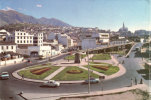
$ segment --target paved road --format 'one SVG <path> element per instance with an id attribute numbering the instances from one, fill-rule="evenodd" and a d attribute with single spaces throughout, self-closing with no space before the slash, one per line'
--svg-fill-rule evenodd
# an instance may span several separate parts
<path id="1" fill-rule="evenodd" d="M 61 87 L 55 88 L 43 88 L 38 86 L 42 85 L 40 83 L 36 83 L 24 81 L 16 79 L 12 76 L 11 76 L 9 80 L 0 80 L 0 97 L 5 100 L 11 100 L 9 97 L 11 97 L 16 98 L 12 100 L 22 100 L 21 99 L 19 96 L 15 95 L 21 91 L 28 93 L 49 93 L 53 94 L 57 93 L 61 94 L 62 93 L 71 93 L 82 92 L 86 92 L 88 89 L 88 85 L 78 84 L 62 84 Z M 132 51 L 129 58 L 120 57 L 120 59 L 118 56 L 118 60 L 121 61 L 125 60 L 125 61 L 124 65 L 127 70 L 126 74 L 117 78 L 106 81 L 105 81 L 103 85 L 103 89 L 106 90 L 114 89 L 123 87 L 128 86 L 131 84 L 131 78 L 136 78 L 140 79 L 141 77 L 136 71 L 136 70 L 141 68 L 141 67 L 138 63 L 139 60 L 141 60 L 140 58 L 136 58 L 134 59 L 135 52 L 133 51 Z M 1 68 L 0 72 L 4 71 L 8 71 L 10 73 L 18 69 L 23 68 L 27 65 L 25 64 L 17 64 L 19 65 L 14 65 L 6 67 Z M 92 84 L 91 87 L 91 91 L 96 91 L 101 90 L 101 83 L 97 84 Z M 61 57 L 57 58 L 52 60 L 53 61 L 63 58 Z M 136 46 L 141 46 L 141 44 L 137 44 L 134 48 L 134 50 Z"/>

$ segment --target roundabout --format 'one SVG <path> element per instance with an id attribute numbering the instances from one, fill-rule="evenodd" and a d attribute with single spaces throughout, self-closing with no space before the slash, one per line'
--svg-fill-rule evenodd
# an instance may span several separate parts
<path id="1" fill-rule="evenodd" d="M 82 83 L 86 80 L 88 79 L 88 68 L 87 61 L 83 61 L 83 62 L 77 64 L 70 60 L 70 62 L 66 61 L 68 60 L 60 59 L 58 63 L 54 62 L 42 64 L 31 66 L 21 69 L 18 70 L 12 73 L 12 74 L 15 78 L 24 80 L 25 81 L 40 82 L 44 82 L 50 80 L 55 80 L 63 84 L 64 83 L 68 84 L 69 83 Z M 112 55 L 110 60 L 104 60 L 103 62 L 99 61 L 95 62 L 89 62 L 90 64 L 90 76 L 95 78 L 99 78 L 101 76 L 105 76 L 104 82 L 105 80 L 109 80 L 113 78 L 119 77 L 125 73 L 126 71 L 124 67 L 120 64 L 119 63 Z M 84 57 L 83 60 L 87 60 L 88 58 L 86 57 Z M 92 55 L 90 55 L 89 58 L 90 58 L 94 56 Z M 110 64 L 113 63 L 114 65 Z M 119 66 L 114 66 L 117 65 Z M 109 63 L 106 63 L 107 62 Z"/>

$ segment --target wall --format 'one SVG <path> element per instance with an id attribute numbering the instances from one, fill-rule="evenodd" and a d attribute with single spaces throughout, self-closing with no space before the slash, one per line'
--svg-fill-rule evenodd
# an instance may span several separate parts
<path id="1" fill-rule="evenodd" d="M 13 59 L 4 61 L 0 61 L 0 66 L 6 65 L 15 64 L 23 61 L 24 58 L 23 57 L 21 58 Z"/>

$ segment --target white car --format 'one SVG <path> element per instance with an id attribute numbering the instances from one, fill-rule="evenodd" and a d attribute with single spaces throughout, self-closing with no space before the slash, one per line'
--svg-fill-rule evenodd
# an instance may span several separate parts
<path id="1" fill-rule="evenodd" d="M 9 79 L 9 73 L 7 72 L 3 72 L 0 74 L 0 78 L 3 79 Z"/>
<path id="2" fill-rule="evenodd" d="M 56 80 L 50 80 L 45 82 L 44 81 L 43 86 L 55 87 L 59 87 L 60 85 L 60 83 L 55 81 Z"/>
<path id="3" fill-rule="evenodd" d="M 100 82 L 99 78 L 90 78 L 90 83 L 99 83 Z M 88 84 L 89 82 L 89 80 L 85 80 L 84 84 L 85 83 Z"/>

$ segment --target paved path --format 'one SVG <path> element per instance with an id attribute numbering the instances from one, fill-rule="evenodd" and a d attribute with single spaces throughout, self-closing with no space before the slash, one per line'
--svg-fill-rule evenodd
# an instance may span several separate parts
<path id="1" fill-rule="evenodd" d="M 51 79 L 59 73 L 67 67 L 62 66 L 64 67 L 61 67 L 57 70 L 45 78 L 43 79 L 46 80 L 50 80 Z"/>

